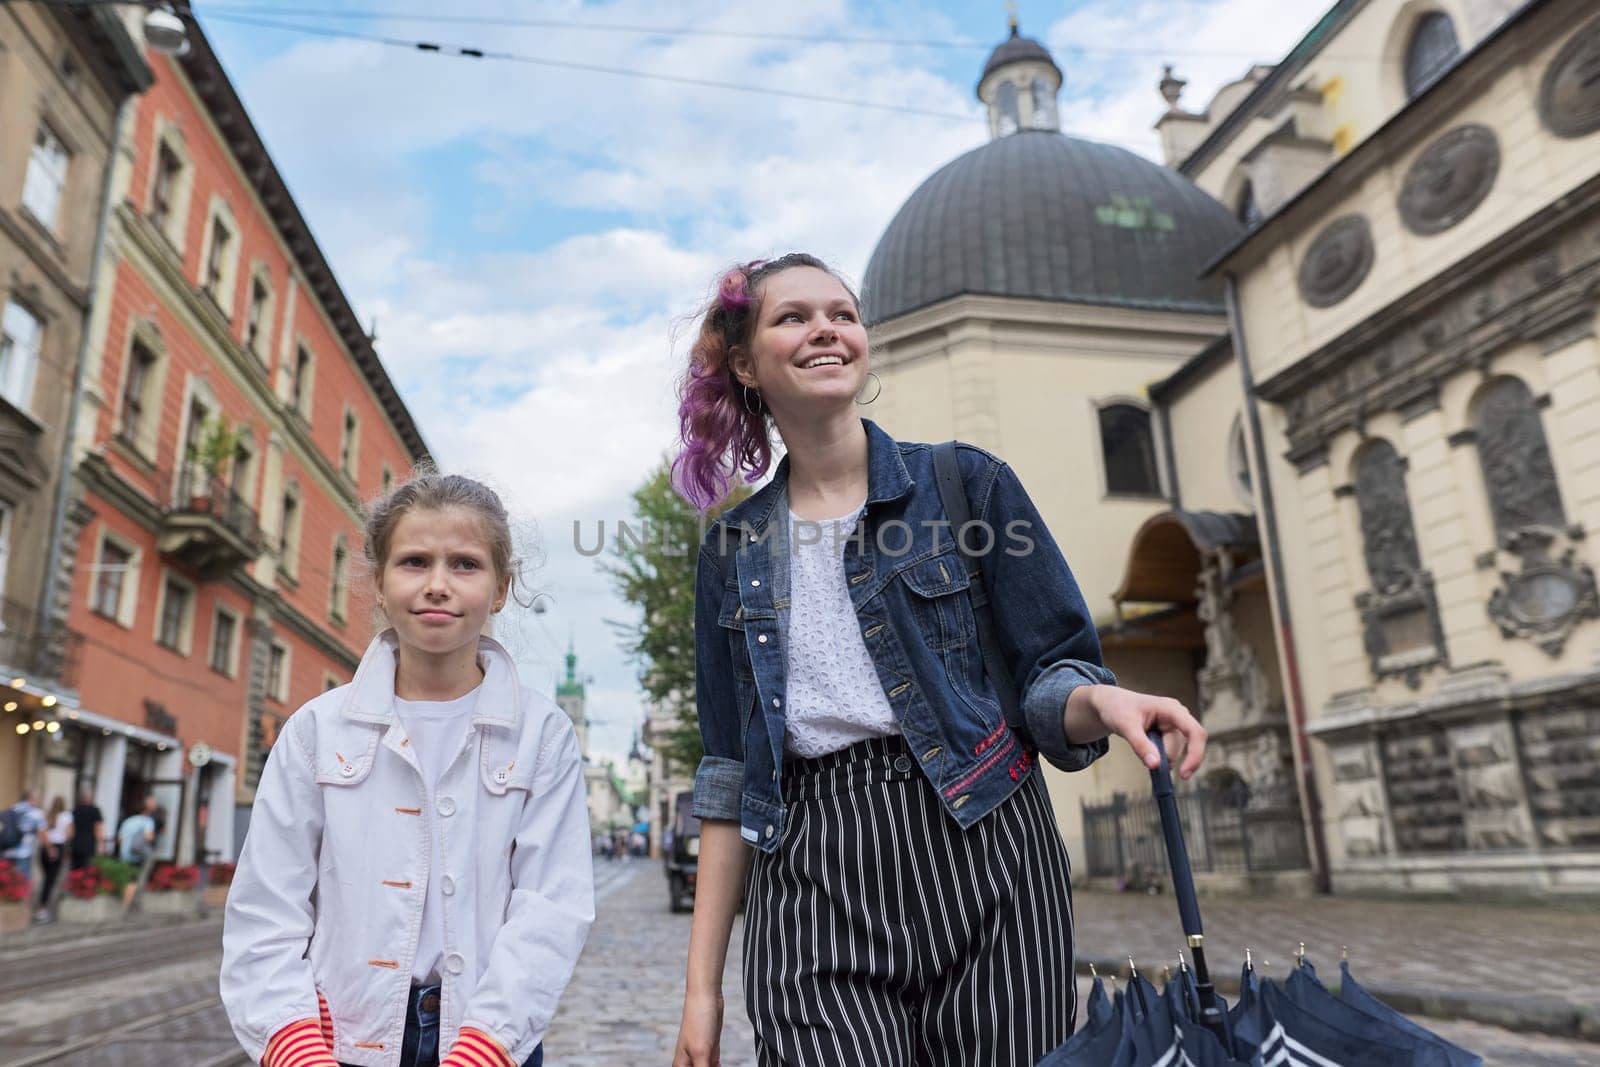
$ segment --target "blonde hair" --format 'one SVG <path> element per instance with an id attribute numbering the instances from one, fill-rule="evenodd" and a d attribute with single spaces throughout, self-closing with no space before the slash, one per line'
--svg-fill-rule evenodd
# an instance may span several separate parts
<path id="1" fill-rule="evenodd" d="M 505 583 L 513 594 L 521 581 L 520 562 L 513 556 L 513 540 L 508 513 L 498 494 L 483 483 L 462 475 L 446 474 L 424 469 L 368 507 L 365 528 L 365 555 L 375 580 L 380 580 L 389 553 L 394 530 L 403 516 L 415 510 L 436 511 L 459 509 L 473 513 L 479 518 L 490 552 L 490 559 L 497 581 Z"/>

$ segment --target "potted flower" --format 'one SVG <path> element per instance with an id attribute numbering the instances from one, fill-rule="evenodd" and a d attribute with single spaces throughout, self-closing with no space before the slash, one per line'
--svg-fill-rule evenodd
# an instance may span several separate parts
<path id="1" fill-rule="evenodd" d="M 212 489 L 224 479 L 235 458 L 239 444 L 243 436 L 242 429 L 221 413 L 206 416 L 196 441 L 188 449 L 187 458 L 198 480 L 190 486 L 192 510 L 209 513 Z"/>
<path id="2" fill-rule="evenodd" d="M 29 903 L 33 884 L 25 873 L 9 860 L 0 859 L 0 932 L 8 932 L 24 928 L 30 923 Z"/>
<path id="3" fill-rule="evenodd" d="M 218 862 L 209 865 L 207 883 L 204 893 L 204 904 L 208 907 L 221 907 L 225 904 L 230 885 L 237 866 L 230 862 Z"/>
<path id="4" fill-rule="evenodd" d="M 104 864 L 118 862 L 103 858 L 93 864 L 70 872 L 65 887 L 65 895 L 57 902 L 57 917 L 59 921 L 69 923 L 102 923 L 116 921 L 121 914 L 120 887 L 118 881 L 109 874 Z M 132 867 L 125 863 L 118 867 Z"/>
<path id="5" fill-rule="evenodd" d="M 182 866 L 166 862 L 158 864 L 153 868 L 147 881 L 141 903 L 143 910 L 153 913 L 176 914 L 187 912 L 195 907 L 193 892 L 198 883 L 198 868 L 192 865 Z"/>

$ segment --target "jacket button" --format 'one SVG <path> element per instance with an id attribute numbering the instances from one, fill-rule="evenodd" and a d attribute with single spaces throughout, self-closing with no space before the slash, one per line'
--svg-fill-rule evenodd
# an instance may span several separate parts
<path id="1" fill-rule="evenodd" d="M 775 834 L 775 827 L 770 824 L 765 827 L 765 836 L 769 839 Z"/>
<path id="2" fill-rule="evenodd" d="M 907 773 L 911 771 L 912 767 L 911 759 L 908 756 L 902 755 L 896 758 L 893 762 L 893 769 L 899 773 Z"/>
<path id="3" fill-rule="evenodd" d="M 508 778 L 507 772 L 504 769 L 495 771 L 494 778 L 498 784 L 504 784 Z"/>
<path id="4" fill-rule="evenodd" d="M 781 706 L 781 700 L 778 698 L 773 698 L 772 703 L 775 708 Z"/>
<path id="5" fill-rule="evenodd" d="M 768 642 L 768 636 L 765 634 L 760 634 L 757 639 L 759 643 L 764 644 Z"/>
<path id="6" fill-rule="evenodd" d="M 445 874 L 441 880 L 441 890 L 444 895 L 453 895 L 455 888 L 455 881 L 452 876 Z"/>
<path id="7" fill-rule="evenodd" d="M 356 771 L 356 767 L 350 763 L 345 763 L 341 768 L 341 774 L 346 777 L 351 777 L 355 775 Z"/>
<path id="8" fill-rule="evenodd" d="M 439 799 L 437 806 L 440 815 L 448 817 L 454 814 L 456 807 L 454 800 L 448 796 Z"/>
<path id="9" fill-rule="evenodd" d="M 458 975 L 462 973 L 464 969 L 464 958 L 458 953 L 451 953 L 446 957 L 445 964 L 447 969 L 451 974 Z"/>
<path id="10" fill-rule="evenodd" d="M 755 579 L 750 582 L 752 587 L 759 587 L 761 584 L 760 580 Z"/>

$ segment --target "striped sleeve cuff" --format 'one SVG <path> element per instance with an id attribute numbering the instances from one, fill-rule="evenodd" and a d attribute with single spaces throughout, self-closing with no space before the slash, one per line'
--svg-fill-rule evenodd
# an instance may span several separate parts
<path id="1" fill-rule="evenodd" d="M 325 1041 L 322 1020 L 308 1018 L 288 1025 L 277 1032 L 268 1043 L 261 1062 L 262 1067 L 339 1067 L 331 1054 L 331 1042 Z"/>
<path id="2" fill-rule="evenodd" d="M 440 1063 L 440 1067 L 518 1067 L 505 1048 L 482 1031 L 464 1026 L 459 1032 L 458 1038 L 449 1055 Z"/>

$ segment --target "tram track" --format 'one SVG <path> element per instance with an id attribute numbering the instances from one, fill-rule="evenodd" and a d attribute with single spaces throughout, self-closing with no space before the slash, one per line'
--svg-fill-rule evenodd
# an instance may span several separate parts
<path id="1" fill-rule="evenodd" d="M 221 938 L 221 920 L 207 920 L 177 925 L 112 931 L 71 941 L 33 945 L 14 950 L 0 950 L 0 1001 L 11 995 L 33 993 L 85 979 L 101 979 L 219 951 Z"/>

